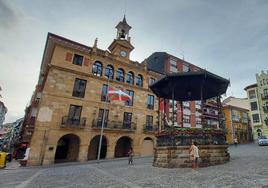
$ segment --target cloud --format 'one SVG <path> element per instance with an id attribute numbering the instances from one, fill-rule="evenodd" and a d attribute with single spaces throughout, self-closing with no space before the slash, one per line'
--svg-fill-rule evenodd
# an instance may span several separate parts
<path id="1" fill-rule="evenodd" d="M 11 28 L 18 23 L 19 19 L 18 14 L 6 1 L 2 0 L 0 0 L 0 24 L 3 29 L 9 29 Z"/>

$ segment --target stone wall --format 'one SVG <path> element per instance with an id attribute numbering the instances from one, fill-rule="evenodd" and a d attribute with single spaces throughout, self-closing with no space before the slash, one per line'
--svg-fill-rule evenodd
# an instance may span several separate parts
<path id="1" fill-rule="evenodd" d="M 191 167 L 192 164 L 190 160 L 189 150 L 190 146 L 165 146 L 163 147 L 157 147 L 155 148 L 155 152 L 153 166 L 157 167 L 170 168 L 180 168 Z M 228 146 L 226 145 L 200 145 L 202 146 L 198 146 L 199 150 L 200 159 L 199 166 L 203 167 L 221 164 L 228 162 L 230 158 L 230 156 L 228 152 Z"/>

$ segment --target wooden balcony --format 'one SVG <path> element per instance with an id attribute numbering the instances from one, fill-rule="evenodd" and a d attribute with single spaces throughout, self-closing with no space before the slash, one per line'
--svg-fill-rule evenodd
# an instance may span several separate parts
<path id="1" fill-rule="evenodd" d="M 126 131 L 135 131 L 136 129 L 136 123 L 132 122 L 113 121 L 112 121 L 109 120 L 104 122 L 104 130 L 109 130 Z M 92 123 L 92 129 L 101 129 L 102 124 L 102 120 L 100 119 L 94 119 Z"/>
<path id="2" fill-rule="evenodd" d="M 63 116 L 65 117 L 62 117 L 61 128 L 84 128 L 86 124 L 86 118 L 82 117 L 84 118 L 76 118 L 67 116 Z"/>

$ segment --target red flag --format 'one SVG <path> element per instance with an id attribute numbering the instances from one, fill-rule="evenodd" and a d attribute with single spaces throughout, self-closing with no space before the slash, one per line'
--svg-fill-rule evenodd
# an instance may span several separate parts
<path id="1" fill-rule="evenodd" d="M 110 100 L 118 100 L 125 101 L 132 100 L 132 97 L 126 93 L 119 89 L 115 89 L 111 87 L 109 87 L 108 92 L 108 96 Z"/>
<path id="2" fill-rule="evenodd" d="M 164 110 L 164 99 L 162 98 L 160 98 L 160 112 L 163 112 Z"/>

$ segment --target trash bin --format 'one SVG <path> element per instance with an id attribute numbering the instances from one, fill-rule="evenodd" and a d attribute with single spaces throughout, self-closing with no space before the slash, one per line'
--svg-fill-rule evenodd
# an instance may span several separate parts
<path id="1" fill-rule="evenodd" d="M 4 152 L 0 152 L 0 168 L 5 168 L 6 166 L 6 153 Z"/>

